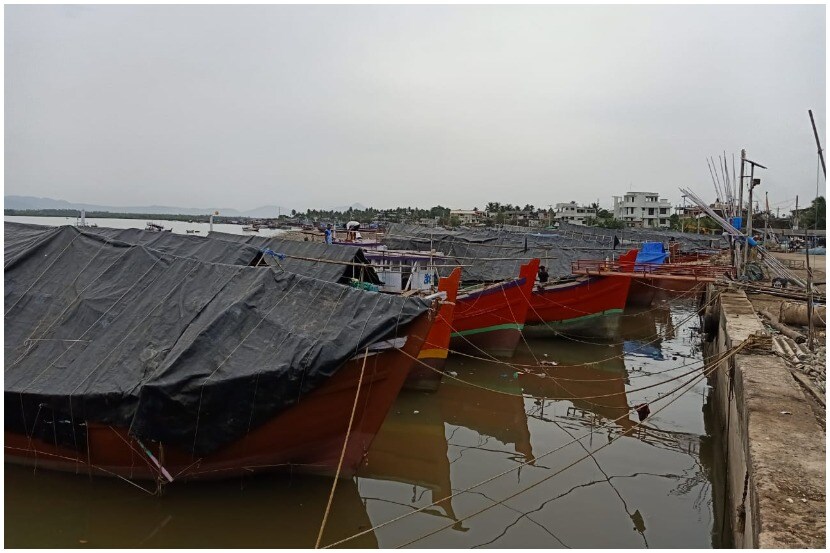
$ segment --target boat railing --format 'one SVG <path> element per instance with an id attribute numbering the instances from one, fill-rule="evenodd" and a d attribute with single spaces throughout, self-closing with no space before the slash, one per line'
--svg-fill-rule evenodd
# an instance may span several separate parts
<path id="1" fill-rule="evenodd" d="M 684 264 L 668 263 L 664 264 L 644 263 L 636 263 L 632 272 L 630 264 L 625 268 L 619 261 L 591 260 L 578 260 L 571 263 L 572 274 L 589 274 L 598 275 L 606 273 L 626 273 L 634 275 L 650 275 L 683 276 L 712 279 L 727 276 L 734 277 L 734 267 L 696 264 Z"/>

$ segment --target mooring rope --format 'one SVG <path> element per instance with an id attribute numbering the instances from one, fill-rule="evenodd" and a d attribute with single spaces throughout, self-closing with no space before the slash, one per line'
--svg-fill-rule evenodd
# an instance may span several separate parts
<path id="1" fill-rule="evenodd" d="M 545 365 L 537 365 L 513 363 L 497 358 L 479 347 L 468 339 L 463 335 L 457 335 L 475 349 L 487 357 L 480 357 L 448 348 L 448 352 L 453 354 L 475 359 L 480 361 L 503 365 L 517 371 L 524 372 L 521 368 L 539 368 Z M 556 365 L 560 368 L 568 368 L 602 364 L 611 361 L 624 358 L 626 354 L 624 353 L 599 360 L 586 362 L 573 365 Z M 711 299 L 706 302 L 688 317 L 675 324 L 675 328 L 679 328 L 690 322 L 715 300 L 715 295 Z M 581 343 L 610 347 L 624 345 L 626 341 L 611 343 L 603 343 L 584 341 L 562 335 L 567 339 Z M 661 333 L 657 333 L 655 338 L 640 345 L 640 348 L 651 345 L 660 340 L 667 338 Z M 458 332 L 449 322 L 448 324 L 452 332 L 457 334 Z"/>
<path id="2" fill-rule="evenodd" d="M 508 501 L 534 488 L 551 479 L 590 457 L 623 437 L 627 434 L 625 432 L 611 438 L 605 443 L 594 451 L 582 456 L 560 469 L 542 479 L 499 500 L 481 509 L 430 532 L 408 541 L 395 547 L 397 549 L 402 548 L 422 540 L 454 525 L 461 523 Z M 693 381 L 689 387 L 674 398 L 668 403 L 653 413 L 651 416 L 655 415 L 666 408 L 694 387 L 694 386 L 706 376 L 701 376 Z M 642 421 L 635 423 L 631 430 L 643 426 Z M 541 457 L 536 457 L 536 461 Z"/>
<path id="3" fill-rule="evenodd" d="M 315 545 L 315 550 L 319 548 L 330 511 L 333 500 L 336 487 L 342 467 L 348 443 L 357 406 L 368 356 L 368 346 L 365 351 L 360 373 L 356 392 L 346 433 L 337 468 L 320 528 Z"/>
<path id="4" fill-rule="evenodd" d="M 640 387 L 613 393 L 593 396 L 552 397 L 544 396 L 537 396 L 532 394 L 514 393 L 489 388 L 465 380 L 449 374 L 430 366 L 423 361 L 409 354 L 404 354 L 425 367 L 444 376 L 470 386 L 494 393 L 507 396 L 558 401 L 585 400 L 606 398 L 629 394 L 664 385 L 690 375 L 699 370 L 700 366 L 696 367 L 691 370 L 666 380 Z M 714 359 L 704 359 L 697 362 L 707 364 L 713 362 L 721 363 L 724 359 L 717 355 Z M 561 384 L 556 376 L 549 376 L 550 379 L 568 393 L 567 388 Z"/>
<path id="5" fill-rule="evenodd" d="M 457 496 L 468 492 L 525 466 L 529 464 L 561 450 L 577 441 L 589 437 L 596 432 L 596 428 L 592 430 L 541 455 L 535 457 L 531 460 L 524 461 L 504 471 L 462 490 L 457 491 L 430 504 L 421 507 L 393 518 L 385 522 L 376 525 L 326 546 L 324 548 L 329 548 L 337 546 L 377 530 L 388 525 L 438 505 Z M 683 388 L 687 384 L 692 383 L 691 389 L 700 381 L 714 372 L 721 365 L 717 363 L 708 371 L 704 372 L 701 376 L 684 383 L 663 395 L 649 402 L 644 402 L 644 404 L 649 405 L 669 397 L 677 391 Z M 629 416 L 631 412 L 636 411 L 636 408 L 630 408 L 625 414 L 615 419 L 611 420 L 605 425 L 600 425 L 599 429 L 611 427 L 610 425 L 618 422 Z M 734 347 L 728 352 L 732 356 L 736 355 L 739 351 L 751 343 L 752 337 L 749 337 L 740 344 Z M 653 413 L 652 417 L 673 403 L 689 390 L 686 391 L 672 399 L 670 402 Z M 645 424 L 641 421 L 634 425 L 631 429 L 625 431 L 622 435 L 628 434 L 633 430 Z M 505 498 L 502 502 L 506 501 L 511 498 Z M 415 541 L 428 537 L 424 536 Z M 583 459 L 579 459 L 574 464 Z M 471 516 L 467 516 L 463 521 Z M 473 516 L 480 513 L 474 513 Z M 439 531 L 447 527 L 445 527 L 438 530 Z"/>

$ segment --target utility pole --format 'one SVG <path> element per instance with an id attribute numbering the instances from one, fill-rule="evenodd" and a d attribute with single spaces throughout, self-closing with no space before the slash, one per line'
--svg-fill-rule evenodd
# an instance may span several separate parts
<path id="1" fill-rule="evenodd" d="M 741 151 L 740 174 L 740 179 L 738 183 L 739 188 L 738 195 L 738 203 L 737 216 L 741 222 L 738 226 L 737 230 L 741 232 L 743 212 L 743 190 L 745 167 L 746 152 L 744 148 Z M 741 242 L 735 242 L 735 253 L 734 264 L 736 268 L 736 274 L 741 276 L 742 272 L 741 262 L 742 260 Z"/>
<path id="2" fill-rule="evenodd" d="M 746 231 L 747 242 L 743 251 L 743 260 L 745 265 L 748 259 L 749 245 L 749 241 L 752 237 L 752 227 L 753 201 L 752 199 L 754 187 L 760 184 L 760 179 L 754 179 L 754 171 L 756 166 L 766 169 L 766 167 L 756 162 L 749 160 L 741 160 L 751 165 L 750 180 L 748 189 L 749 197 L 747 216 L 747 233 Z"/>
<path id="3" fill-rule="evenodd" d="M 812 110 L 808 110 L 818 150 L 818 154 L 825 177 L 826 179 L 826 172 L 825 161 L 823 155 L 823 151 L 821 147 L 820 141 L 814 119 L 813 115 Z"/>
<path id="4" fill-rule="evenodd" d="M 792 226 L 793 230 L 798 230 L 798 200 L 798 196 L 796 196 L 795 201 L 795 209 L 793 213 L 793 221 Z"/>

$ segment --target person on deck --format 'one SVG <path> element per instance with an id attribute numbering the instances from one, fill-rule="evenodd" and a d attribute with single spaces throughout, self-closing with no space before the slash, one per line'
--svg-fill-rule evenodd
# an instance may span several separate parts
<path id="1" fill-rule="evenodd" d="M 333 240 L 331 225 L 329 224 L 328 224 L 325 230 L 325 240 L 326 244 L 332 244 Z"/>
<path id="2" fill-rule="evenodd" d="M 352 220 L 346 223 L 347 237 L 347 241 L 354 241 L 358 233 L 357 232 L 360 228 L 360 222 Z"/>
<path id="3" fill-rule="evenodd" d="M 545 266 L 540 266 L 539 268 L 538 275 L 538 279 L 541 284 L 543 284 L 547 282 L 549 278 L 549 274 L 547 271 Z"/>

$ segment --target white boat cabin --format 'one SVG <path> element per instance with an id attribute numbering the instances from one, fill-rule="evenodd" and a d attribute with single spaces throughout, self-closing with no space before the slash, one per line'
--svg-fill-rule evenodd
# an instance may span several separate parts
<path id="1" fill-rule="evenodd" d="M 425 291 L 436 291 L 439 277 L 436 267 L 443 264 L 444 258 L 442 253 L 431 254 L 422 252 L 371 250 L 364 250 L 364 253 L 380 279 L 384 284 L 379 287 L 382 292 L 400 293 L 412 290 Z"/>

